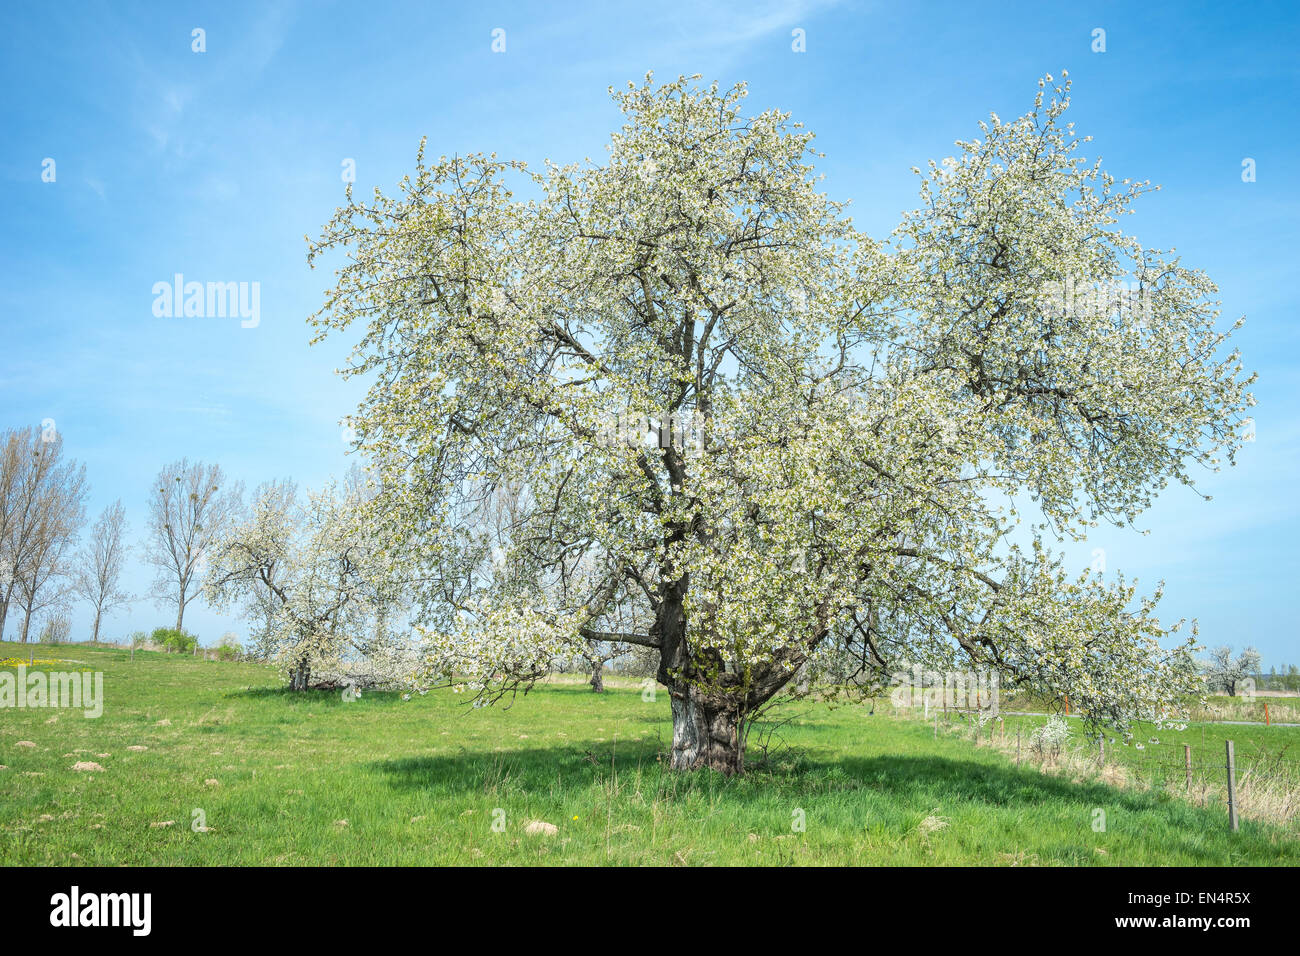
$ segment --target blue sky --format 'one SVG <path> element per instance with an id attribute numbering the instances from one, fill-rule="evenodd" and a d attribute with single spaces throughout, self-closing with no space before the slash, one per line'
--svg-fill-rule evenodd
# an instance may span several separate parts
<path id="1" fill-rule="evenodd" d="M 1182 489 L 1171 489 L 1141 523 L 1150 534 L 1105 530 L 1072 553 L 1085 566 L 1093 547 L 1105 548 L 1108 569 L 1167 584 L 1163 616 L 1199 618 L 1204 642 L 1259 646 L 1266 666 L 1300 662 L 1293 605 L 1300 512 L 1295 490 L 1300 436 L 1300 335 L 1297 331 L 1300 9 L 1293 4 L 676 3 L 392 3 L 46 4 L 10 11 L 0 41 L 0 79 L 10 93 L 0 106 L 0 170 L 7 202 L 0 238 L 0 427 L 55 420 L 70 454 L 88 465 L 92 516 L 120 496 L 137 535 L 143 529 L 148 486 L 162 465 L 183 456 L 213 461 L 249 486 L 286 475 L 313 487 L 348 467 L 339 419 L 355 407 L 357 391 L 334 376 L 342 344 L 309 347 L 305 318 L 318 307 L 331 275 L 305 266 L 306 242 L 342 201 L 344 160 L 355 160 L 358 190 L 388 189 L 413 168 L 418 138 L 428 135 L 430 155 L 482 149 L 536 163 L 597 157 L 619 117 L 605 90 L 654 72 L 750 83 L 750 107 L 787 109 L 818 134 L 831 194 L 852 199 L 858 225 L 882 237 L 914 203 L 917 183 L 908 168 L 946 156 L 992 110 L 1007 118 L 1029 109 L 1040 74 L 1068 69 L 1075 84 L 1071 117 L 1115 175 L 1162 183 L 1125 225 L 1150 247 L 1174 248 L 1220 283 L 1225 320 L 1248 317 L 1238 339 L 1249 367 L 1259 371 L 1257 436 L 1235 469 L 1204 481 L 1209 503 Z M 189 280 L 260 283 L 260 323 L 244 329 L 238 318 L 156 318 L 153 285 L 180 272 Z M 106 624 L 111 637 L 168 623 L 170 614 L 144 599 Z M 185 619 L 206 643 L 243 624 L 195 603 Z M 150 572 L 136 559 L 127 586 L 145 594 Z M 1254 158 L 1258 179 L 1243 183 L 1240 164 Z M 193 29 L 205 30 L 206 53 L 191 51 Z M 806 53 L 791 50 L 794 29 L 805 31 Z M 55 160 L 55 182 L 41 181 L 44 159 Z M 505 30 L 505 53 L 491 51 L 496 28 Z M 1092 52 L 1097 28 L 1105 30 L 1105 52 Z"/>

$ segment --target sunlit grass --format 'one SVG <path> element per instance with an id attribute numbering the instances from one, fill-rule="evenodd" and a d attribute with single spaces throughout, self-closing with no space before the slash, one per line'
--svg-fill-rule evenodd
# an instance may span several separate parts
<path id="1" fill-rule="evenodd" d="M 639 684 L 617 681 L 601 696 L 575 681 L 540 687 L 510 707 L 474 710 L 463 697 L 443 692 L 404 701 L 396 694 L 367 694 L 355 702 L 324 692 L 293 694 L 265 667 L 160 654 L 74 646 L 36 649 L 35 654 L 105 671 L 104 717 L 86 720 L 76 711 L 0 709 L 0 856 L 4 864 L 559 864 L 960 864 L 1211 865 L 1300 863 L 1300 846 L 1283 829 L 1244 820 L 1240 833 L 1229 833 L 1221 813 L 1156 793 L 1047 776 L 996 751 L 880 708 L 800 705 L 769 742 L 751 738 L 750 772 L 740 779 L 668 773 L 662 761 L 671 733 L 666 693 L 644 701 Z M 555 825 L 555 836 L 529 836 L 524 827 L 534 820 Z M 0 655 L 26 659 L 30 649 L 4 643 Z M 1097 809 L 1105 810 L 1106 832 L 1093 830 Z M 76 762 L 97 763 L 103 771 L 73 771 Z"/>

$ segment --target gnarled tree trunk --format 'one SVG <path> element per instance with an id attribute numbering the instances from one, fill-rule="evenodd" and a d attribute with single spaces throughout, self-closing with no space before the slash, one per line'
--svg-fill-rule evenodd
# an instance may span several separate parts
<path id="1" fill-rule="evenodd" d="M 296 691 L 305 691 L 308 687 L 310 676 L 310 664 L 304 657 L 297 665 L 291 673 L 290 689 Z"/>
<path id="2" fill-rule="evenodd" d="M 681 685 L 670 692 L 673 721 L 673 738 L 670 767 L 675 770 L 713 769 L 729 775 L 743 772 L 744 757 L 742 739 L 743 726 L 739 707 L 734 699 L 709 693 L 694 685 Z"/>
<path id="3" fill-rule="evenodd" d="M 603 684 L 603 662 L 598 658 L 592 660 L 592 672 L 590 682 L 593 692 L 602 693 L 604 689 Z"/>

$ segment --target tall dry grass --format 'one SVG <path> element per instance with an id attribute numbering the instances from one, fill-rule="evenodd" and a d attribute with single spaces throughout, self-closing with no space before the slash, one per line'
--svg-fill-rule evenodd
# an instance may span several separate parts
<path id="1" fill-rule="evenodd" d="M 1190 788 L 1184 772 L 1157 768 L 1154 780 L 1150 768 L 1138 768 L 1109 757 L 1103 764 L 1095 748 L 1071 742 L 1056 751 L 1040 751 L 1024 743 L 1021 748 L 1020 764 L 1035 767 L 1044 773 L 1065 777 L 1076 783 L 1099 782 L 1119 788 L 1149 791 L 1158 789 L 1199 806 L 1227 807 L 1226 768 L 1216 775 L 1205 772 L 1194 773 Z M 1235 795 L 1240 818 L 1278 825 L 1300 834 L 1300 769 L 1289 763 L 1262 757 L 1236 765 Z M 986 731 L 972 737 L 970 729 L 959 725 L 941 725 L 940 730 L 969 739 L 978 747 L 988 747 L 1015 759 L 1017 746 L 996 732 L 990 738 Z"/>

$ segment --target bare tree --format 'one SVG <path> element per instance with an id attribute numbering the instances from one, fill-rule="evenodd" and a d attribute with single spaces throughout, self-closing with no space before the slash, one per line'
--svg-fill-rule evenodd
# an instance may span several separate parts
<path id="1" fill-rule="evenodd" d="M 9 604 L 16 584 L 16 564 L 14 552 L 18 527 L 21 522 L 20 491 L 24 483 L 30 457 L 28 453 L 31 444 L 30 429 L 17 430 L 9 429 L 0 438 L 0 638 L 3 634 Z"/>
<path id="2" fill-rule="evenodd" d="M 84 521 L 85 469 L 74 460 L 64 460 L 62 437 L 51 428 L 30 427 L 5 432 L 0 468 L 0 588 L 0 631 L 3 627 L 10 603 L 15 602 L 24 612 L 20 641 L 27 642 L 32 617 L 45 609 L 61 608 L 66 604 L 76 535 Z"/>
<path id="3" fill-rule="evenodd" d="M 38 639 L 39 643 L 54 645 L 68 643 L 71 631 L 71 622 L 68 614 L 61 610 L 54 610 L 45 619 Z"/>
<path id="4" fill-rule="evenodd" d="M 93 643 L 98 641 L 103 617 L 132 600 L 130 595 L 120 588 L 120 579 L 129 547 L 124 541 L 127 525 L 125 510 L 120 499 L 105 509 L 93 526 L 89 540 L 78 557 L 78 567 L 74 585 L 75 592 L 89 602 L 95 609 L 92 637 Z"/>
<path id="5" fill-rule="evenodd" d="M 167 466 L 157 476 L 149 502 L 149 548 L 146 559 L 159 570 L 151 592 L 158 603 L 175 605 L 177 609 L 176 630 L 182 630 L 185 607 L 199 594 L 199 577 L 204 556 L 215 535 L 238 508 L 243 488 L 237 485 L 228 490 L 223 489 L 225 479 L 220 467 L 182 459 Z"/>

